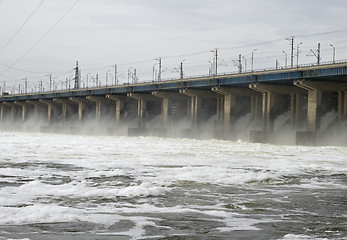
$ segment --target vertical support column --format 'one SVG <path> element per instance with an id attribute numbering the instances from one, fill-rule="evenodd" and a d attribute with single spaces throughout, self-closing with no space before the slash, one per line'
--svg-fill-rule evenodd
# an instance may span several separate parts
<path id="1" fill-rule="evenodd" d="M 125 105 L 125 98 L 124 96 L 116 95 L 106 95 L 106 99 L 107 98 L 111 100 L 115 101 L 116 105 L 116 110 L 115 123 L 116 127 L 118 127 L 120 126 L 121 118 L 121 113 L 124 109 Z"/>
<path id="2" fill-rule="evenodd" d="M 163 128 L 168 128 L 169 109 L 170 104 L 171 100 L 168 98 L 163 98 L 162 101 L 162 108 L 161 112 L 162 122 Z"/>
<path id="3" fill-rule="evenodd" d="M 26 105 L 23 104 L 22 107 L 22 122 L 24 123 L 26 119 L 27 108 Z"/>
<path id="4" fill-rule="evenodd" d="M 158 98 L 155 97 L 151 95 L 147 94 L 132 93 L 128 93 L 127 96 L 131 98 L 136 99 L 138 103 L 137 102 L 138 118 L 138 128 L 141 129 L 140 132 L 144 130 L 146 127 L 146 123 L 147 119 L 146 114 L 147 116 L 147 101 L 158 101 Z"/>
<path id="5" fill-rule="evenodd" d="M 15 101 L 14 103 L 20 106 L 21 108 L 21 120 L 23 124 L 26 121 L 28 109 L 27 104 L 24 102 Z"/>
<path id="6" fill-rule="evenodd" d="M 86 105 L 87 103 L 90 104 L 90 101 L 85 98 L 79 97 L 70 97 L 69 100 L 74 102 L 78 104 L 78 121 L 81 122 L 83 120 L 84 116 L 84 112 L 86 108 Z"/>
<path id="7" fill-rule="evenodd" d="M 307 130 L 310 132 L 315 132 L 319 131 L 320 127 L 320 123 L 321 115 L 320 111 L 321 101 L 322 94 L 320 90 L 316 89 L 313 89 L 308 91 L 308 97 L 307 124 Z"/>
<path id="8" fill-rule="evenodd" d="M 4 119 L 5 110 L 5 106 L 2 104 L 0 104 L 0 121 L 3 121 Z"/>
<path id="9" fill-rule="evenodd" d="M 53 101 L 58 103 L 61 104 L 61 108 L 62 112 L 61 113 L 62 123 L 65 124 L 66 124 L 67 121 L 69 116 L 71 116 L 73 112 L 72 104 L 74 103 L 74 104 L 76 103 L 67 99 L 54 98 Z"/>
<path id="10" fill-rule="evenodd" d="M 346 119 L 347 117 L 347 91 L 342 92 L 344 93 L 343 109 L 343 119 Z"/>
<path id="11" fill-rule="evenodd" d="M 346 101 L 346 93 L 343 91 L 339 91 L 338 94 L 338 118 L 341 123 L 345 118 Z"/>
<path id="12" fill-rule="evenodd" d="M 235 104 L 235 96 L 230 94 L 226 94 L 225 96 L 224 94 L 224 120 L 223 118 L 224 123 L 224 127 L 226 130 L 230 130 L 231 128 L 231 113 L 232 109 Z"/>
<path id="13" fill-rule="evenodd" d="M 120 120 L 121 112 L 124 108 L 124 100 L 120 99 L 116 100 L 116 126 L 119 126 L 120 124 Z"/>
<path id="14" fill-rule="evenodd" d="M 161 99 L 161 120 L 162 126 L 165 130 L 166 129 L 170 126 L 170 118 L 169 109 L 173 108 L 172 107 L 172 103 L 174 99 L 178 100 L 180 99 L 187 98 L 180 94 L 172 92 L 164 92 L 158 91 L 154 91 L 153 90 L 152 95 Z M 175 106 L 176 108 L 178 107 L 176 106 Z"/>
<path id="15" fill-rule="evenodd" d="M 223 97 L 219 98 L 217 98 L 217 126 L 222 126 L 220 125 L 224 124 L 224 112 L 225 106 L 224 108 L 225 101 Z"/>
<path id="16" fill-rule="evenodd" d="M 145 121 L 146 107 L 147 101 L 143 99 L 138 99 L 138 127 L 141 129 L 145 129 L 146 127 L 146 119 Z"/>
<path id="17" fill-rule="evenodd" d="M 191 121 L 192 129 L 200 128 L 200 124 L 202 116 L 201 112 L 202 104 L 202 99 L 206 100 L 207 103 L 208 99 L 213 99 L 216 101 L 219 97 L 220 99 L 220 94 L 218 94 L 213 91 L 186 89 L 180 89 L 179 92 L 181 94 L 189 97 L 191 102 L 190 107 L 191 105 L 190 113 L 191 111 Z M 218 111 L 215 108 L 216 112 Z"/>

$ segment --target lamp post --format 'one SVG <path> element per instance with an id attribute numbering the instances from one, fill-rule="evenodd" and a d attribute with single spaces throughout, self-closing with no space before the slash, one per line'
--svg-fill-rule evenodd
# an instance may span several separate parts
<path id="1" fill-rule="evenodd" d="M 335 48 L 331 43 L 330 45 L 333 49 L 333 63 L 335 63 L 335 55 L 336 49 Z"/>
<path id="2" fill-rule="evenodd" d="M 209 66 L 209 76 L 213 75 L 212 74 L 213 64 L 211 61 L 208 61 L 210 65 Z"/>
<path id="3" fill-rule="evenodd" d="M 251 70 L 253 73 L 253 68 L 254 64 L 253 66 L 254 62 L 254 52 L 258 50 L 256 49 L 255 48 L 252 52 L 251 66 Z"/>
<path id="4" fill-rule="evenodd" d="M 155 67 L 157 64 L 157 63 L 153 65 L 152 70 L 152 78 L 154 82 L 156 79 L 156 74 L 157 76 Z"/>
<path id="5" fill-rule="evenodd" d="M 302 43 L 301 41 L 297 46 L 297 55 L 296 53 L 297 57 L 297 67 L 299 67 L 299 54 L 300 50 L 299 52 L 299 47 Z"/>
<path id="6" fill-rule="evenodd" d="M 111 70 L 108 70 L 106 73 L 106 79 L 105 77 L 106 83 L 106 88 L 108 84 L 108 75 Z"/>
<path id="7" fill-rule="evenodd" d="M 285 54 L 285 68 L 287 68 L 287 53 L 285 51 L 281 51 Z"/>
<path id="8" fill-rule="evenodd" d="M 244 60 L 244 72 L 248 71 L 247 70 L 247 61 L 245 57 L 243 55 L 242 57 Z"/>

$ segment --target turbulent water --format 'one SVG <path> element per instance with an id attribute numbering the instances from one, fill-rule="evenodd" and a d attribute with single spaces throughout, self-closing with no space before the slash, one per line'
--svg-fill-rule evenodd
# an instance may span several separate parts
<path id="1" fill-rule="evenodd" d="M 0 239 L 188 239 L 347 239 L 347 147 L 319 147 L 281 146 L 212 140 L 171 139 L 144 137 L 79 136 L 75 135 L 28 133 L 0 132 Z"/>

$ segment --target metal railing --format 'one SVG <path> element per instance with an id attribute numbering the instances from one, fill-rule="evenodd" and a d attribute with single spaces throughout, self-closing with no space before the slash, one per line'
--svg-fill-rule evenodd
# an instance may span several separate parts
<path id="1" fill-rule="evenodd" d="M 302 64 L 291 67 L 290 66 L 284 67 L 277 67 L 257 69 L 244 71 L 242 72 L 237 71 L 229 72 L 223 72 L 216 75 L 194 75 L 188 76 L 182 79 L 178 78 L 165 78 L 158 81 L 141 81 L 137 83 L 126 83 L 115 85 L 117 84 L 107 85 L 102 85 L 95 87 L 90 87 L 75 89 L 64 89 L 49 91 L 51 90 L 43 91 L 33 91 L 29 93 L 18 93 L 6 94 L 2 93 L 2 97 L 11 96 L 19 96 L 36 94 L 49 93 L 58 93 L 75 91 L 79 91 L 97 89 L 101 89 L 118 87 L 131 86 L 155 83 L 175 81 L 184 81 L 196 79 L 207 78 L 215 78 L 222 77 L 227 75 L 230 76 L 250 74 L 255 75 L 262 73 L 279 71 L 288 70 L 302 70 L 305 68 L 325 66 L 347 63 L 347 59 L 343 60 L 329 61 L 321 62 L 320 64 L 316 63 Z"/>

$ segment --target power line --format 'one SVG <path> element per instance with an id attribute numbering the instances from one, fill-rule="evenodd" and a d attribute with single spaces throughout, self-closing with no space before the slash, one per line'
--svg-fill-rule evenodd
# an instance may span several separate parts
<path id="1" fill-rule="evenodd" d="M 29 70 L 17 68 L 15 67 L 11 67 L 11 66 L 6 64 L 0 63 L 0 65 L 3 65 L 1 66 L 12 68 L 10 69 L 22 72 L 32 73 L 45 74 L 56 74 L 64 72 L 68 71 L 66 69 L 64 70 L 52 72 L 49 72 L 45 71 L 47 72 L 35 71 Z"/>
<path id="2" fill-rule="evenodd" d="M 2 75 L 8 71 L 8 70 L 12 68 L 21 60 L 35 47 L 52 31 L 65 16 L 75 7 L 80 0 L 76 0 L 76 1 L 60 19 L 44 34 L 32 47 L 19 58 L 10 66 L 4 71 L 0 74 L 1 75 Z"/>
<path id="3" fill-rule="evenodd" d="M 42 4 L 44 1 L 45 0 L 41 0 L 37 7 L 34 10 L 25 21 L 21 26 L 9 40 L 0 50 L 0 53 L 10 44 L 17 35 L 23 28 L 25 25 L 38 9 Z M 4 0 L 2 0 L 0 3 L 1 4 Z"/>
<path id="4" fill-rule="evenodd" d="M 314 36 L 325 35 L 332 34 L 336 33 L 347 32 L 347 29 L 344 29 L 340 30 L 325 32 L 317 33 L 309 34 L 299 35 L 296 37 L 309 37 Z"/>

